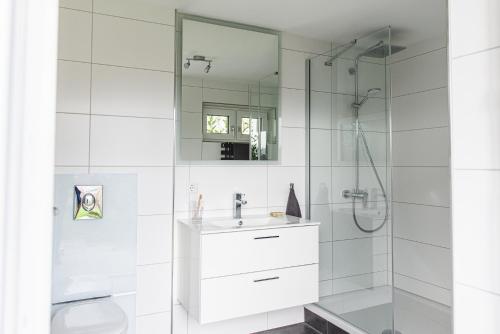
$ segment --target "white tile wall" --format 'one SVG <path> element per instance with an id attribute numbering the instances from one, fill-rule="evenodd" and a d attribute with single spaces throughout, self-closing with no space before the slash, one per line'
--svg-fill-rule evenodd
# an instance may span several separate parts
<path id="1" fill-rule="evenodd" d="M 137 264 L 141 265 L 150 264 L 162 263 L 171 261 L 172 256 L 171 252 L 172 248 L 169 242 L 165 242 L 172 239 L 172 226 L 170 223 L 173 218 L 169 215 L 152 215 L 150 216 L 141 216 L 138 218 L 137 243 Z"/>
<path id="2" fill-rule="evenodd" d="M 171 263 L 162 263 L 137 267 L 137 287 L 136 308 L 138 316 L 156 313 L 167 312 L 171 310 Z"/>
<path id="3" fill-rule="evenodd" d="M 138 316 L 136 319 L 136 333 L 159 334 L 164 334 L 170 329 L 171 325 L 171 316 L 170 312 L 164 312 L 162 313 L 153 314 L 142 316 Z"/>
<path id="4" fill-rule="evenodd" d="M 319 244 L 319 281 L 329 280 L 333 278 L 333 242 L 324 242 Z"/>
<path id="5" fill-rule="evenodd" d="M 91 68 L 90 64 L 71 61 L 65 61 L 59 60 L 58 65 L 57 94 L 57 112 L 62 113 L 73 113 L 90 114 L 90 86 Z"/>
<path id="6" fill-rule="evenodd" d="M 92 69 L 92 114 L 147 117 L 166 118 L 173 119 L 173 107 L 174 103 L 173 98 L 174 74 L 169 72 L 149 71 L 119 67 L 98 65 L 94 65 Z"/>
<path id="7" fill-rule="evenodd" d="M 417 295 L 437 302 L 446 305 L 452 305 L 452 294 L 450 288 L 443 288 L 429 283 L 396 273 L 394 273 L 394 285 L 403 290 L 409 291 Z"/>
<path id="8" fill-rule="evenodd" d="M 310 99 L 311 106 L 311 110 L 315 110 L 310 116 L 310 127 L 314 129 L 332 129 L 332 112 L 331 114 L 332 106 L 332 94 L 324 92 L 319 92 L 311 91 L 311 101 Z"/>
<path id="9" fill-rule="evenodd" d="M 246 194 L 248 203 L 246 207 L 259 208 L 267 207 L 268 201 L 266 194 L 262 191 L 267 188 L 267 168 L 264 166 L 226 166 L 222 167 L 218 166 L 190 166 L 190 183 L 198 185 L 198 191 L 204 195 L 205 201 L 205 210 L 232 210 L 233 206 L 232 201 L 232 194 L 235 192 L 241 192 Z M 177 198 L 176 200 L 187 202 L 188 198 Z"/>
<path id="10" fill-rule="evenodd" d="M 202 113 L 202 103 L 203 99 L 202 94 L 202 86 L 201 82 L 199 87 L 195 87 L 183 85 L 182 90 L 182 111 L 187 112 L 198 113 Z"/>
<path id="11" fill-rule="evenodd" d="M 481 288 L 500 295 L 500 268 L 498 264 L 500 260 L 500 230 L 498 224 L 500 217 L 500 209 L 498 204 L 500 199 L 500 170 L 455 170 L 453 179 L 454 199 L 454 243 L 458 243 L 459 247 L 454 248 L 455 265 L 454 270 L 456 278 L 460 283 Z M 472 193 L 476 191 L 484 195 L 479 198 Z M 468 247 L 463 246 L 468 243 Z"/>
<path id="12" fill-rule="evenodd" d="M 151 22 L 161 23 L 173 26 L 175 23 L 175 15 L 174 11 L 167 7 L 155 2 L 144 2 L 138 3 L 137 1 L 129 0 L 93 0 L 94 11 L 98 13 L 106 14 L 110 15 L 136 19 Z"/>
<path id="13" fill-rule="evenodd" d="M 424 129 L 418 130 L 394 132 L 392 136 L 393 144 L 393 166 L 448 166 L 449 162 L 449 127 L 443 127 L 441 128 Z"/>
<path id="14" fill-rule="evenodd" d="M 331 197 L 332 199 L 331 193 L 332 189 L 331 184 L 332 184 L 331 175 L 331 167 L 311 167 L 310 172 L 310 196 L 311 204 L 328 204 L 332 202 Z"/>
<path id="15" fill-rule="evenodd" d="M 448 92 L 447 88 L 442 88 L 393 98 L 392 103 L 392 125 L 393 131 L 397 131 L 419 129 L 426 129 L 438 127 L 444 127 L 449 125 L 448 100 Z"/>
<path id="16" fill-rule="evenodd" d="M 444 46 L 443 48 L 427 53 L 426 53 L 394 63 L 391 67 L 393 95 L 395 97 L 403 95 L 425 91 L 433 89 L 442 88 L 447 86 L 447 51 Z"/>
<path id="17" fill-rule="evenodd" d="M 310 137 L 311 143 L 318 143 L 310 147 L 310 162 L 311 166 L 331 166 L 332 162 L 332 137 L 332 131 L 328 130 L 318 129 L 310 129 Z M 321 145 L 318 144 L 321 143 Z"/>
<path id="18" fill-rule="evenodd" d="M 286 49 L 282 49 L 281 62 L 281 83 L 283 87 L 287 88 L 291 88 L 305 90 L 305 61 L 307 58 L 307 54 L 303 52 L 299 51 L 292 50 Z"/>
<path id="19" fill-rule="evenodd" d="M 450 217 L 449 128 L 447 85 L 447 51 L 445 38 L 432 40 L 409 46 L 406 50 L 393 56 L 391 68 L 393 93 L 392 116 L 393 133 L 392 138 L 392 159 L 393 165 L 392 176 L 394 227 L 394 283 L 396 287 L 447 305 L 451 304 L 451 224 Z"/>
<path id="20" fill-rule="evenodd" d="M 427 245 L 417 242 L 410 242 L 396 238 L 394 239 L 394 263 L 395 271 L 402 275 L 411 277 L 424 282 L 431 282 L 436 285 L 443 288 L 451 289 L 451 270 L 450 259 L 451 257 L 450 250 L 446 248 Z"/>
<path id="21" fill-rule="evenodd" d="M 305 129 L 303 128 L 282 127 L 280 132 L 281 152 L 281 164 L 284 166 L 304 166 L 305 162 Z"/>
<path id="22" fill-rule="evenodd" d="M 450 186 L 450 175 L 448 167 L 393 167 L 393 195 L 394 201 L 408 203 L 441 206 L 449 206 L 450 202 L 449 190 Z"/>
<path id="23" fill-rule="evenodd" d="M 133 173 L 138 175 L 138 215 L 136 319 L 129 322 L 137 334 L 170 333 L 171 311 L 172 214 L 173 162 L 173 30 L 174 11 L 161 5 L 132 2 L 126 4 L 121 1 L 93 1 L 94 10 L 107 15 L 93 14 L 91 0 L 62 0 L 60 6 L 78 10 L 60 9 L 58 94 L 57 99 L 56 173 Z"/>
<path id="24" fill-rule="evenodd" d="M 61 8 L 59 14 L 59 29 L 58 58 L 60 59 L 89 62 L 91 58 L 91 37 L 92 15 L 91 13 L 68 9 Z"/>
<path id="25" fill-rule="evenodd" d="M 500 109 L 500 97 L 498 93 L 500 85 L 500 48 L 453 60 L 452 64 L 453 108 L 453 125 L 455 133 L 462 134 L 453 136 L 455 153 L 453 152 L 455 168 L 480 169 L 487 168 L 500 169 L 500 157 L 497 153 L 499 148 L 500 136 L 500 113 L 496 112 Z"/>
<path id="26" fill-rule="evenodd" d="M 319 241 L 321 242 L 332 241 L 332 212 L 330 204 L 324 204 L 322 205 L 311 205 L 311 219 L 317 221 L 321 222 L 319 229 L 320 230 L 319 235 Z"/>
<path id="27" fill-rule="evenodd" d="M 386 237 L 384 237 L 362 238 L 347 240 L 340 240 L 333 243 L 333 270 L 332 274 L 333 278 L 338 278 L 383 271 L 387 271 L 387 244 Z"/>
<path id="28" fill-rule="evenodd" d="M 500 23 L 498 13 L 500 13 L 500 3 L 495 0 L 482 0 L 473 2 L 465 1 L 454 1 L 450 3 L 449 19 L 453 27 L 450 31 L 451 49 L 452 56 L 456 57 L 491 48 L 500 46 Z M 470 23 L 465 25 L 466 20 Z"/>
<path id="29" fill-rule="evenodd" d="M 367 274 L 356 275 L 335 279 L 333 281 L 333 293 L 338 294 L 359 290 L 369 289 L 374 287 L 387 285 L 387 271 L 380 271 Z"/>
<path id="30" fill-rule="evenodd" d="M 305 167 L 289 167 L 269 166 L 268 171 L 268 206 L 277 207 L 285 207 L 288 198 L 289 190 L 289 183 L 294 183 L 294 187 L 298 202 L 301 204 L 305 203 L 305 174 L 306 172 Z"/>
<path id="31" fill-rule="evenodd" d="M 500 296 L 496 294 L 476 288 L 460 284 L 455 282 L 454 289 L 454 334 L 479 333 L 497 333 L 500 329 L 500 319 L 498 315 L 500 312 Z"/>
<path id="32" fill-rule="evenodd" d="M 280 90 L 281 94 L 281 116 L 282 126 L 295 127 L 305 127 L 305 94 L 304 90 L 296 89 L 283 88 Z"/>
<path id="33" fill-rule="evenodd" d="M 393 203 L 394 231 L 394 236 L 399 238 L 411 240 L 443 247 L 451 248 L 451 220 L 449 208 L 424 205 L 418 205 L 403 203 L 397 203 Z"/>
<path id="34" fill-rule="evenodd" d="M 174 68 L 174 27 L 169 25 L 157 24 L 122 18 L 103 15 L 93 14 L 93 42 L 92 55 L 94 63 L 117 65 L 136 68 L 157 70 L 173 72 Z"/>
<path id="35" fill-rule="evenodd" d="M 71 166 L 76 166 L 87 165 L 89 160 L 89 122 L 90 118 L 88 115 L 72 114 L 56 114 L 56 124 L 55 161 L 56 165 Z"/>
<path id="36" fill-rule="evenodd" d="M 92 11 L 92 0 L 60 0 L 60 7 L 83 10 L 88 11 Z"/>
<path id="37" fill-rule="evenodd" d="M 92 135 L 90 141 L 90 161 L 92 165 L 103 166 L 171 166 L 173 158 L 173 150 L 172 139 L 169 138 L 173 132 L 173 120 L 163 119 L 98 116 L 93 116 L 91 122 L 91 127 Z M 141 129 L 141 135 L 137 135 L 137 129 Z"/>
<path id="38" fill-rule="evenodd" d="M 352 203 L 346 203 L 342 204 L 332 204 L 333 212 L 333 217 L 334 223 L 332 228 L 333 236 L 333 240 L 347 240 L 367 237 L 366 233 L 361 231 L 353 224 L 352 213 Z M 367 208 L 363 208 L 362 203 L 358 203 L 356 207 L 358 221 L 361 226 L 372 229 L 380 225 L 383 220 L 385 212 L 385 206 L 384 202 L 370 202 Z M 387 234 L 387 225 L 386 225 L 378 231 L 374 232 L 371 236 L 383 236 Z M 378 215 L 374 215 L 374 208 L 378 208 Z"/>

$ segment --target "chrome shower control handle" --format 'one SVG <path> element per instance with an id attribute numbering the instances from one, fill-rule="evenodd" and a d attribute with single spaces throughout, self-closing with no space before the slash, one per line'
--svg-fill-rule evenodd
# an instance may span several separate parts
<path id="1" fill-rule="evenodd" d="M 367 192 L 366 191 L 358 190 L 352 190 L 354 191 L 348 190 L 343 190 L 342 194 L 343 198 L 348 198 L 361 199 L 364 207 L 366 207 L 367 206 L 368 198 L 369 197 Z"/>

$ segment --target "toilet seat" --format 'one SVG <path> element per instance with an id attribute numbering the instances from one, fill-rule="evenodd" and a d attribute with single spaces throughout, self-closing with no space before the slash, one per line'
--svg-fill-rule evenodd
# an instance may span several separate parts
<path id="1" fill-rule="evenodd" d="M 56 312 L 52 319 L 51 334 L 126 334 L 128 330 L 128 321 L 125 312 L 109 298 L 102 298 L 85 301 L 73 302 L 68 303 Z"/>

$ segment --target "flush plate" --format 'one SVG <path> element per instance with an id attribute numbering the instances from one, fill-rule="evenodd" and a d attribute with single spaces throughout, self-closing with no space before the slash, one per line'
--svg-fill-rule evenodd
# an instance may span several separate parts
<path id="1" fill-rule="evenodd" d="M 73 216 L 74 220 L 86 220 L 99 219 L 103 218 L 103 189 L 102 185 L 86 186 L 80 186 L 78 185 L 74 187 L 74 214 Z"/>

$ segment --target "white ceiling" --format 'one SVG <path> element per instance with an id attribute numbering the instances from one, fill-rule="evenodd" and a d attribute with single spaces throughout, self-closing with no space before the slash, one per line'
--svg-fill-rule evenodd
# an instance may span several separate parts
<path id="1" fill-rule="evenodd" d="M 393 26 L 393 40 L 397 43 L 408 45 L 427 39 L 445 35 L 447 11 L 445 0 L 147 0 L 157 2 L 165 2 L 182 12 L 254 25 L 275 29 L 313 38 L 341 43 L 388 25 Z"/>

